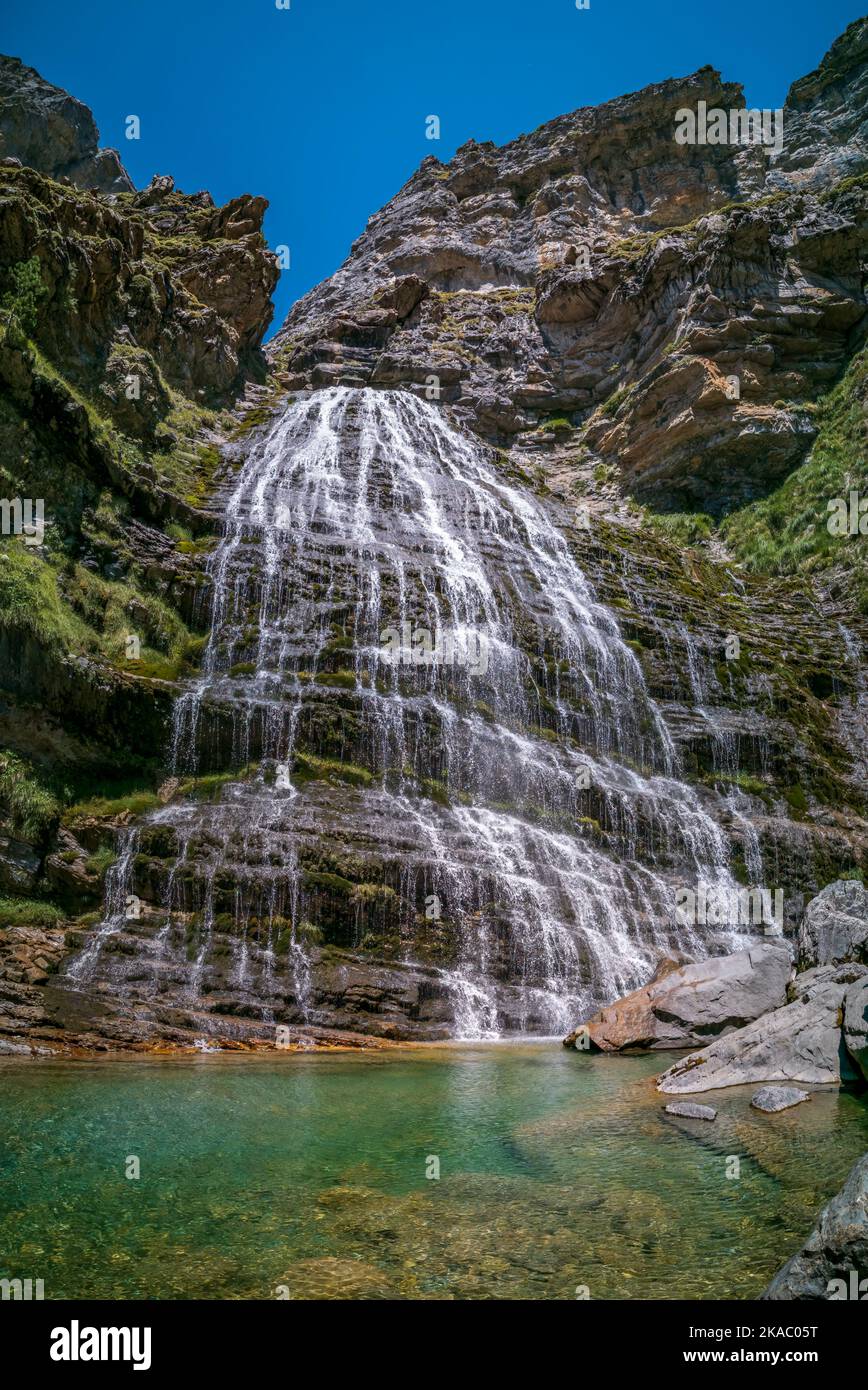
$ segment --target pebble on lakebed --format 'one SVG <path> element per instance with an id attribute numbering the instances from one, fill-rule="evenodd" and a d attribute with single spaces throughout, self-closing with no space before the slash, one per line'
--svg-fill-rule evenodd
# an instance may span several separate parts
<path id="1" fill-rule="evenodd" d="M 810 1099 L 810 1094 L 796 1087 L 776 1086 L 766 1086 L 755 1092 L 751 1100 L 751 1107 L 767 1113 L 773 1113 L 787 1109 Z"/>

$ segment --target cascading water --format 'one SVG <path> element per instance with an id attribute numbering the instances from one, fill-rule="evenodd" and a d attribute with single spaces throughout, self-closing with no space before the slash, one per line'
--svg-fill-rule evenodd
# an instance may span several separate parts
<path id="1" fill-rule="evenodd" d="M 732 891 L 726 836 L 696 791 L 677 778 L 678 758 L 666 724 L 646 690 L 640 664 L 574 559 L 552 508 L 503 476 L 484 447 L 453 428 L 439 408 L 408 393 L 332 388 L 290 405 L 248 452 L 225 504 L 225 533 L 211 557 L 212 623 L 201 675 L 177 701 L 172 754 L 178 774 L 235 770 L 216 801 L 165 806 L 143 831 L 146 844 L 160 837 L 165 870 L 163 920 L 140 950 L 150 958 L 152 995 L 176 988 L 196 1012 L 327 1024 L 352 1006 L 372 1032 L 384 1011 L 421 1035 L 493 1036 L 508 1031 L 559 1032 L 585 1011 L 640 983 L 663 951 L 678 947 L 706 955 L 732 943 L 676 921 L 675 886 L 699 882 Z M 118 986 L 138 1001 L 148 992 L 128 976 Z M 126 894 L 137 871 L 132 854 L 124 862 Z M 379 969 L 389 986 L 372 999 Z M 101 958 L 100 932 L 86 951 Z"/>

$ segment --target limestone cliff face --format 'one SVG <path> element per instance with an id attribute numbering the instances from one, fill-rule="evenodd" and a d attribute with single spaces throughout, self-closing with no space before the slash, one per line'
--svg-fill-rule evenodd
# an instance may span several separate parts
<path id="1" fill-rule="evenodd" d="M 680 108 L 741 108 L 744 95 L 710 68 L 556 120 L 502 147 L 468 142 L 447 165 L 430 156 L 390 204 L 372 217 L 341 270 L 295 305 L 269 351 L 291 387 L 340 381 L 420 388 L 434 380 L 460 417 L 494 442 L 524 445 L 551 416 L 564 417 L 590 462 L 615 470 L 627 490 L 665 506 L 718 512 L 739 495 L 757 495 L 804 459 L 815 435 L 805 405 L 842 371 L 865 317 L 862 260 L 868 240 L 865 182 L 845 183 L 868 168 L 864 125 L 866 20 L 850 26 L 815 73 L 793 85 L 784 113 L 784 149 L 675 143 L 675 115 Z M 734 409 L 726 393 L 728 376 L 739 377 L 740 398 Z"/>

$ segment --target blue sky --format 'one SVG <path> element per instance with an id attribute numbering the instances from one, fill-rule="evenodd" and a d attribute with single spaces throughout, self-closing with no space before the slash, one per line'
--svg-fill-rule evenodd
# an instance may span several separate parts
<path id="1" fill-rule="evenodd" d="M 270 245 L 289 245 L 292 262 L 275 293 L 277 327 L 294 300 L 340 265 L 371 214 L 392 196 L 428 153 L 445 160 L 468 138 L 502 143 L 563 112 L 598 102 L 710 63 L 728 80 L 743 82 L 749 105 L 780 106 L 791 80 L 814 68 L 835 37 L 865 9 L 865 0 L 768 0 L 752 4 L 634 0 L 591 0 L 590 10 L 578 11 L 574 0 L 291 0 L 290 10 L 279 10 L 272 0 L 21 0 L 6 0 L 0 46 L 85 102 L 94 110 L 103 144 L 117 147 L 137 186 L 147 183 L 154 172 L 171 173 L 184 192 L 207 188 L 219 203 L 244 191 L 269 198 L 266 232 Z M 441 117 L 441 140 L 425 140 L 425 118 L 432 113 Z M 125 116 L 140 116 L 141 140 L 125 139 Z"/>

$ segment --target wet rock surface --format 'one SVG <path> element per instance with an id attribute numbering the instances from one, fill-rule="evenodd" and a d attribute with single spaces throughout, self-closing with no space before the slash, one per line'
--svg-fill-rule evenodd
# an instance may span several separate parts
<path id="1" fill-rule="evenodd" d="M 843 1020 L 844 1042 L 849 1055 L 861 1071 L 863 1078 L 868 1082 L 868 974 L 859 981 L 851 985 L 844 998 L 844 1016 Z"/>
<path id="2" fill-rule="evenodd" d="M 810 1094 L 794 1087 L 763 1087 L 752 1096 L 751 1101 L 752 1107 L 765 1113 L 774 1113 L 791 1108 L 810 1099 Z"/>
<path id="3" fill-rule="evenodd" d="M 712 1107 L 702 1105 L 689 1102 L 675 1102 L 669 1104 L 664 1108 L 666 1113 L 680 1118 L 697 1119 L 711 1122 L 717 1118 L 717 1111 Z"/>
<path id="4" fill-rule="evenodd" d="M 329 1033 L 364 1041 L 562 1031 L 647 980 L 661 956 L 713 954 L 719 973 L 744 934 L 684 930 L 671 911 L 676 887 L 701 880 L 732 888 L 776 877 L 786 885 L 785 932 L 796 931 L 805 899 L 865 858 L 863 637 L 841 583 L 822 592 L 749 577 L 663 539 L 615 502 L 621 486 L 690 505 L 735 505 L 796 466 L 816 433 L 811 405 L 853 352 L 865 309 L 859 266 L 865 242 L 862 132 L 847 113 L 864 84 L 861 21 L 791 94 L 786 123 L 797 135 L 778 160 L 756 149 L 678 147 L 672 139 L 673 109 L 700 99 L 738 106 L 741 92 L 709 69 L 552 122 L 502 148 L 469 143 L 447 167 L 431 158 L 370 224 L 343 269 L 299 303 L 262 361 L 276 267 L 261 235 L 265 200 L 245 194 L 218 209 L 208 193 L 183 194 L 161 173 L 144 189 L 83 191 L 40 170 L 40 151 L 1 169 L 0 260 L 13 267 L 37 262 L 43 290 L 31 333 L 12 325 L 0 346 L 0 374 L 11 408 L 2 443 L 27 430 L 68 479 L 54 524 L 82 565 L 52 582 L 78 618 L 162 629 L 179 613 L 191 628 L 184 651 L 147 676 L 126 663 L 36 640 L 18 614 L 0 624 L 5 709 L 0 734 L 27 750 L 32 707 L 38 709 L 40 766 L 105 767 L 106 749 L 148 760 L 148 797 L 173 778 L 155 813 L 81 820 L 29 839 L 9 812 L 0 846 L 0 877 L 14 894 L 49 894 L 74 916 L 60 973 L 40 986 L 41 1027 L 96 1046 L 272 1046 L 280 1025 L 300 1047 Z M 748 1021 L 779 985 L 769 956 L 726 1000 L 712 981 L 673 1009 L 619 1020 L 611 1040 L 687 1046 Z M 491 642 L 486 672 L 444 661 L 386 666 L 380 633 L 481 627 Z M 613 474 L 592 530 L 577 524 L 573 504 L 585 480 Z M 64 109 L 82 149 L 91 129 L 74 102 Z M 95 876 L 107 891 L 100 921 L 92 920 Z M 722 656 L 733 629 L 744 643 L 738 662 Z M 730 372 L 741 373 L 741 398 L 726 395 Z"/>

